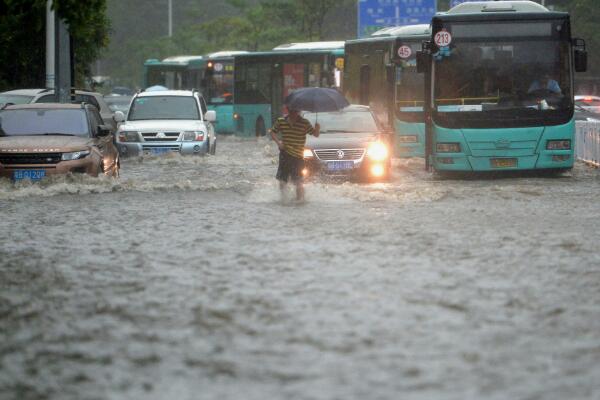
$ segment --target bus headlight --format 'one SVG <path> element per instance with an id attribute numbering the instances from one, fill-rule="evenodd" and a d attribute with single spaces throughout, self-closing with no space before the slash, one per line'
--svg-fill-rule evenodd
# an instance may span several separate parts
<path id="1" fill-rule="evenodd" d="M 306 160 L 306 158 L 311 158 L 313 157 L 313 153 L 311 149 L 304 149 L 303 156 Z"/>
<path id="2" fill-rule="evenodd" d="M 437 143 L 436 147 L 436 151 L 439 153 L 459 153 L 461 150 L 460 143 Z"/>
<path id="3" fill-rule="evenodd" d="M 401 135 L 397 136 L 398 143 L 417 143 L 417 136 L 415 135 Z"/>
<path id="4" fill-rule="evenodd" d="M 374 142 L 369 145 L 367 152 L 367 155 L 371 160 L 376 161 L 381 161 L 385 160 L 388 156 L 388 151 L 387 147 L 384 143 L 378 142 Z"/>
<path id="5" fill-rule="evenodd" d="M 546 149 L 549 150 L 570 150 L 571 148 L 571 141 L 569 140 L 549 140 L 547 143 Z"/>

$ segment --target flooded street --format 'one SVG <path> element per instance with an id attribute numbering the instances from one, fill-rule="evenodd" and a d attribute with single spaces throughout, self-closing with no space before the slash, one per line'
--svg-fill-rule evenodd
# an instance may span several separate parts
<path id="1" fill-rule="evenodd" d="M 600 256 L 598 235 L 600 172 L 578 163 L 574 171 L 560 178 L 522 177 L 503 179 L 443 179 L 425 172 L 420 160 L 396 161 L 390 184 L 308 183 L 306 204 L 282 205 L 274 177 L 278 152 L 270 142 L 221 137 L 215 157 L 171 157 L 124 161 L 119 181 L 81 176 L 57 178 L 39 184 L 0 182 L 0 399 L 598 399 L 600 391 Z"/>

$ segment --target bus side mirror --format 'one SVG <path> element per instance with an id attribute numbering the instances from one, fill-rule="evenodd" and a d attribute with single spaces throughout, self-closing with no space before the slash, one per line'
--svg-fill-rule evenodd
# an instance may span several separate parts
<path id="1" fill-rule="evenodd" d="M 574 50 L 574 61 L 575 71 L 578 72 L 586 72 L 587 70 L 587 61 L 588 57 L 587 52 L 586 50 L 581 50 L 578 49 Z"/>
<path id="2" fill-rule="evenodd" d="M 416 53 L 417 73 L 425 73 L 428 71 L 430 60 L 430 55 L 422 51 L 417 51 Z"/>
<path id="3" fill-rule="evenodd" d="M 587 57 L 586 44 L 584 39 L 578 38 L 572 38 L 572 44 L 574 48 L 574 67 L 576 72 L 587 72 Z"/>

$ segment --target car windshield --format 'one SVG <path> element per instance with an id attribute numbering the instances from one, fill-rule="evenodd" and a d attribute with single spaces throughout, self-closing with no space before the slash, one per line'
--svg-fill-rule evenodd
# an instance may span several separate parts
<path id="1" fill-rule="evenodd" d="M 196 100 L 193 96 L 144 96 L 136 98 L 131 106 L 128 119 L 132 121 L 137 120 L 162 120 L 166 119 L 173 120 L 199 120 L 200 116 Z"/>
<path id="2" fill-rule="evenodd" d="M 0 111 L 0 136 L 9 136 L 42 135 L 46 134 L 69 135 L 89 137 L 89 130 L 85 110 L 81 109 L 23 109 L 19 110 L 4 110 Z"/>
<path id="3" fill-rule="evenodd" d="M 33 98 L 33 96 L 22 95 L 8 94 L 0 94 L 0 104 L 9 104 L 7 103 L 16 104 L 26 104 L 30 103 Z"/>
<path id="4" fill-rule="evenodd" d="M 116 111 L 120 111 L 124 113 L 128 112 L 131 100 L 130 96 L 114 96 L 109 97 L 105 97 L 105 101 L 110 109 L 110 110 L 114 112 Z"/>
<path id="5" fill-rule="evenodd" d="M 378 126 L 371 112 L 365 111 L 341 111 L 339 112 L 307 113 L 303 116 L 310 121 L 313 125 L 317 122 L 320 124 L 321 128 L 320 132 L 325 134 L 330 133 L 334 133 L 347 132 L 351 133 L 356 132 L 361 132 L 370 133 L 378 131 Z"/>

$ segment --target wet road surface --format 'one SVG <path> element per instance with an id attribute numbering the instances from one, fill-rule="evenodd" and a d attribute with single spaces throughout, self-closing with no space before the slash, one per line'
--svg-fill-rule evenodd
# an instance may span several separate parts
<path id="1" fill-rule="evenodd" d="M 447 180 L 426 173 L 420 160 L 395 161 L 393 181 L 388 184 L 308 183 L 306 204 L 282 205 L 274 178 L 277 151 L 268 141 L 222 139 L 215 157 L 186 158 L 172 157 L 124 161 L 120 181 L 74 176 L 34 184 L 0 184 L 0 399 L 562 399 L 591 399 L 600 397 L 600 257 L 598 232 L 600 173 L 581 164 L 562 178 L 520 177 L 495 180 Z"/>

